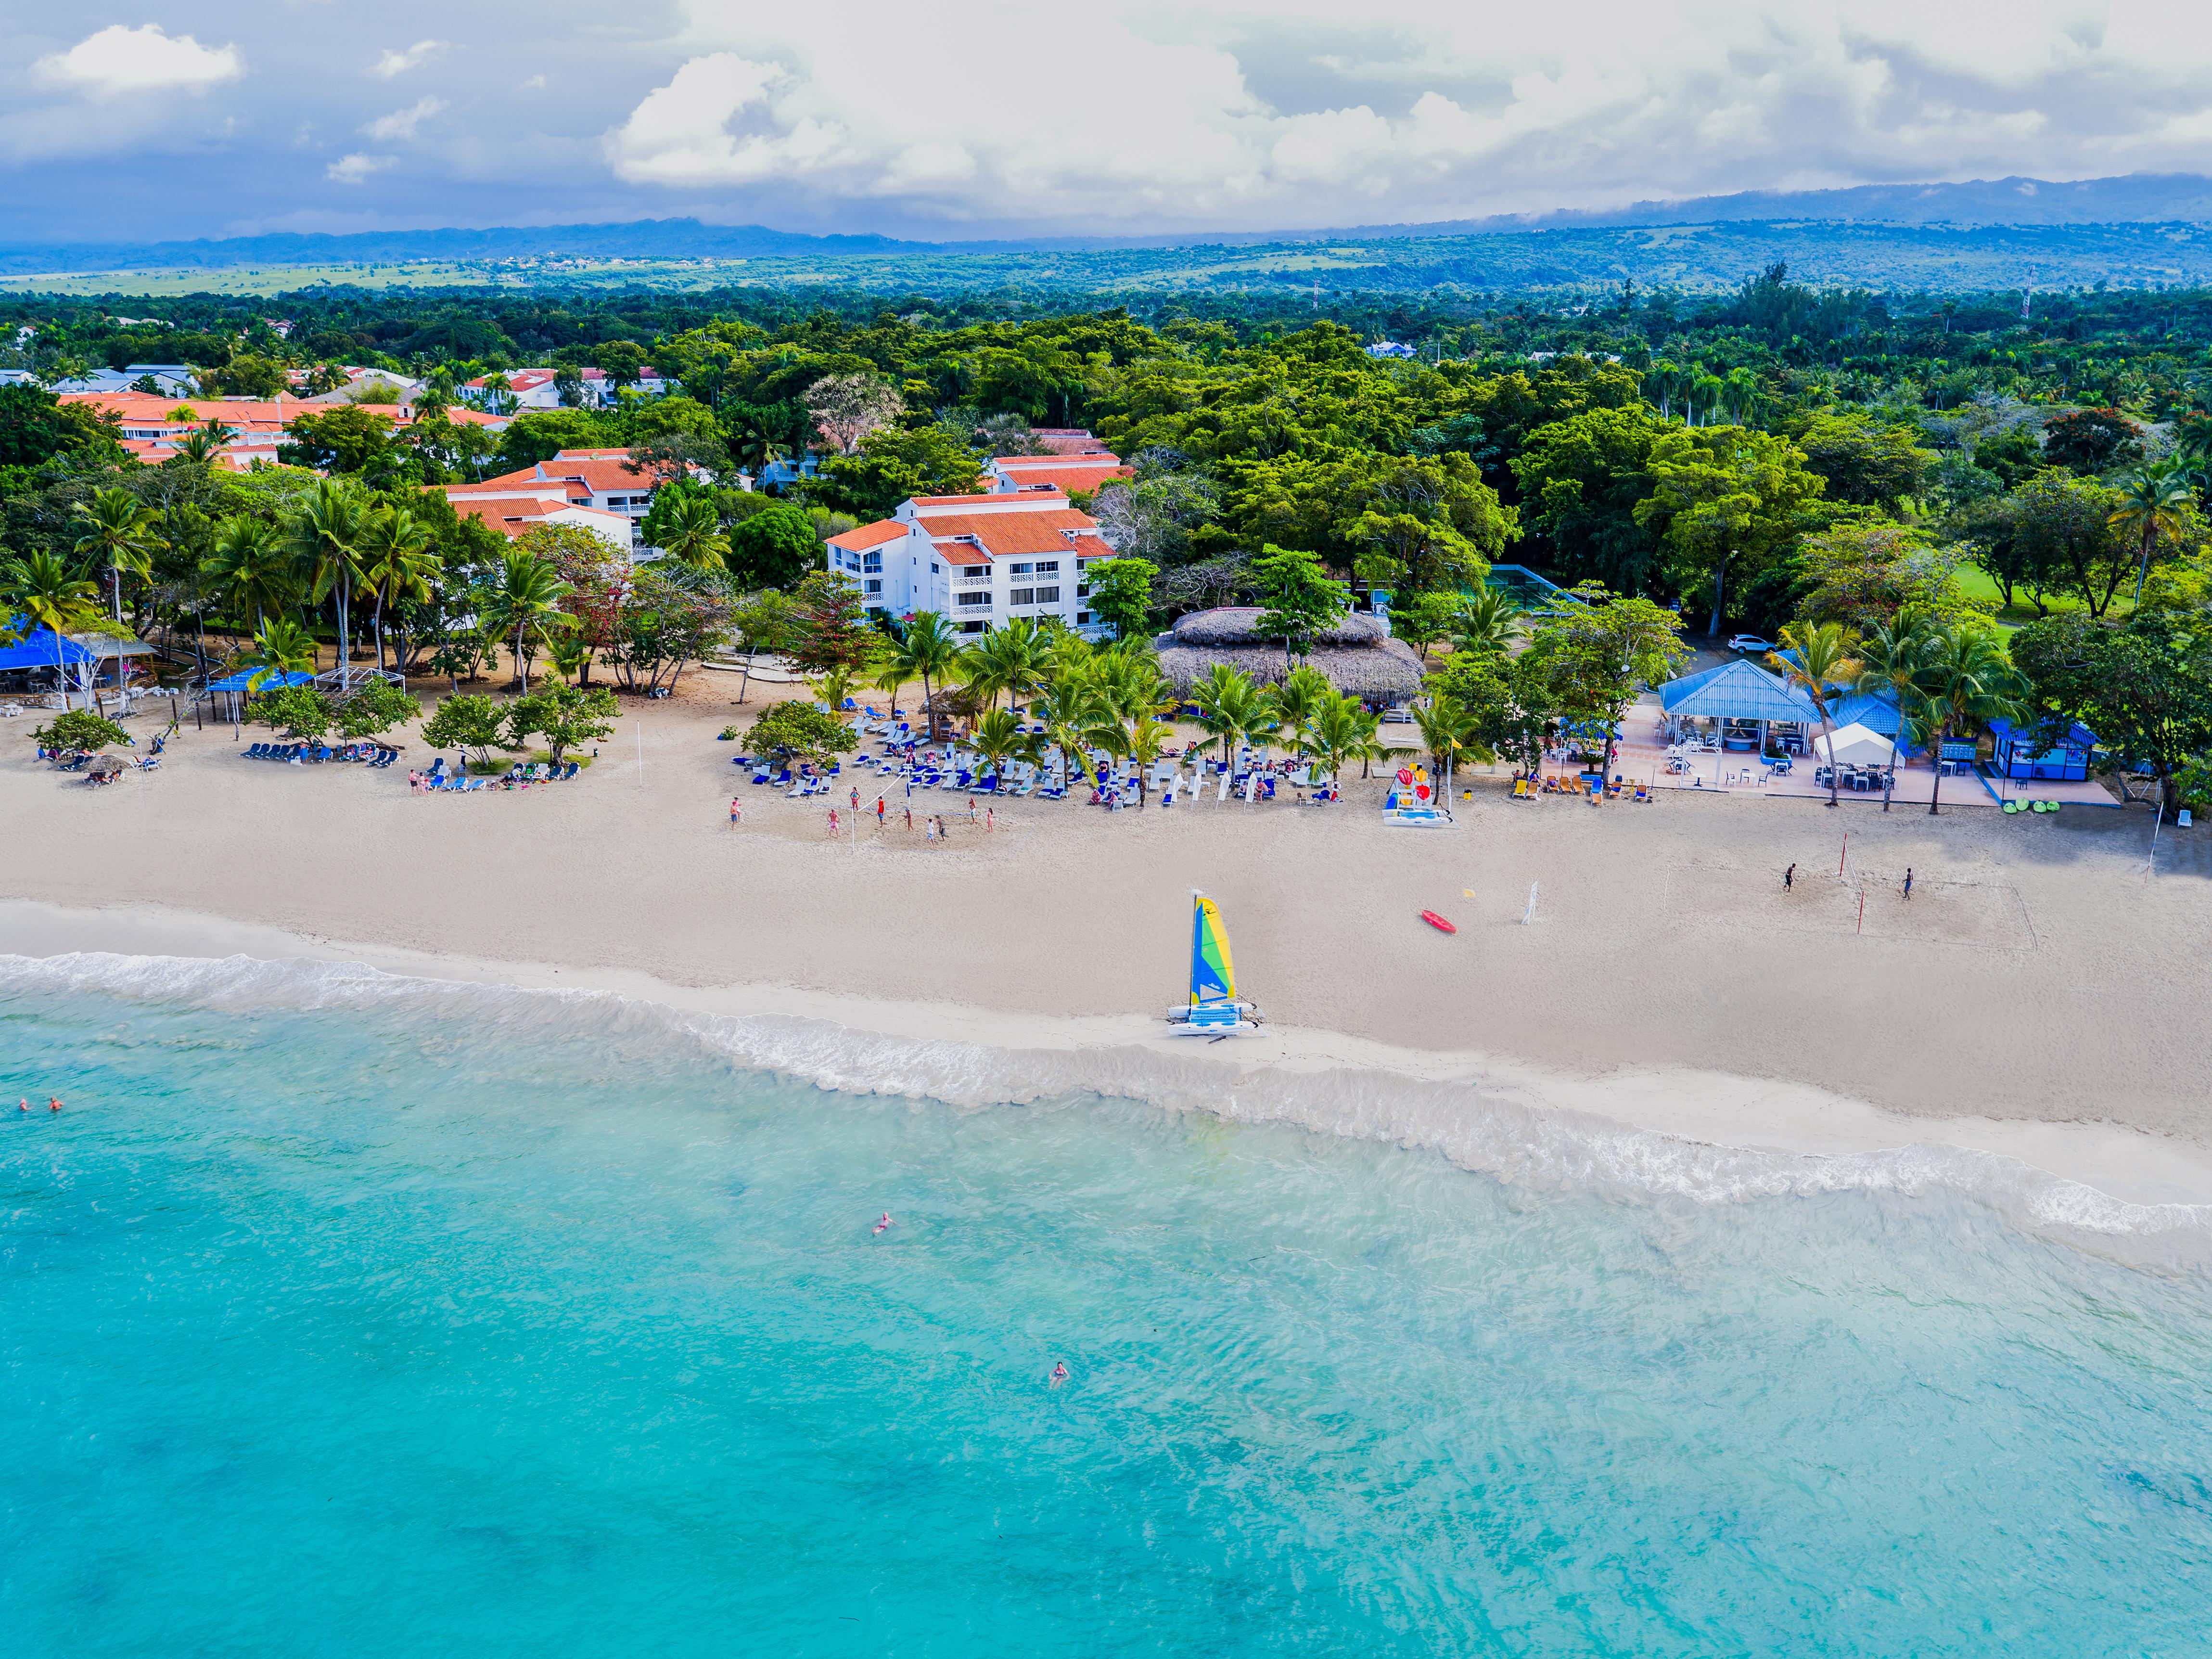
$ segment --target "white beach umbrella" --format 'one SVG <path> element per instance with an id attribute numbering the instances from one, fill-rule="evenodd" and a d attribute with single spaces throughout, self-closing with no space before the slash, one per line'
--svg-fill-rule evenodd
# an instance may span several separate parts
<path id="1" fill-rule="evenodd" d="M 1815 736 L 1813 744 L 1814 750 L 1832 764 L 1850 765 L 1887 765 L 1893 750 L 1889 738 L 1856 721 L 1837 729 L 1826 737 Z"/>

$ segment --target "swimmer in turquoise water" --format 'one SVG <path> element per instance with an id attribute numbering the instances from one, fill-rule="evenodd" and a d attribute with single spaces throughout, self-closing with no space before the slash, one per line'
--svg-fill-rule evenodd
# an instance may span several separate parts
<path id="1" fill-rule="evenodd" d="M 887 1211 L 882 1214 L 878 1222 L 872 1230 L 873 1235 L 879 1235 L 885 1231 L 891 1224 L 892 1218 Z"/>
<path id="2" fill-rule="evenodd" d="M 1049 1376 L 1049 1386 L 1055 1389 L 1068 1380 L 1071 1374 L 1063 1361 L 1056 1362 L 1054 1369 Z"/>

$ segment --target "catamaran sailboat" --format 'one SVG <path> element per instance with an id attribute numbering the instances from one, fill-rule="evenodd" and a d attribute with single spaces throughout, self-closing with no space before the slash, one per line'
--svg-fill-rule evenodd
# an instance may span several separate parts
<path id="1" fill-rule="evenodd" d="M 1194 890 L 1193 930 L 1188 1006 L 1170 1012 L 1167 1018 L 1178 1034 L 1222 1035 L 1259 1029 L 1259 1010 L 1237 998 L 1229 944 L 1218 906 L 1202 893 Z"/>

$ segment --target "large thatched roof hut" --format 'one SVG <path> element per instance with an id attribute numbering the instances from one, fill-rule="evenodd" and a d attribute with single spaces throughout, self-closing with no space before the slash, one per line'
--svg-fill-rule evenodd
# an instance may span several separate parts
<path id="1" fill-rule="evenodd" d="M 1241 670 L 1258 684 L 1280 682 L 1287 672 L 1282 640 L 1257 634 L 1253 625 L 1262 612 L 1258 607 L 1224 607 L 1185 615 L 1153 642 L 1161 666 L 1179 695 L 1188 693 L 1193 682 L 1219 663 Z M 1408 701 L 1419 693 L 1422 678 L 1421 660 L 1413 649 L 1389 635 L 1382 623 L 1371 615 L 1352 612 L 1316 639 L 1304 662 L 1322 672 L 1337 689 L 1379 707 Z"/>

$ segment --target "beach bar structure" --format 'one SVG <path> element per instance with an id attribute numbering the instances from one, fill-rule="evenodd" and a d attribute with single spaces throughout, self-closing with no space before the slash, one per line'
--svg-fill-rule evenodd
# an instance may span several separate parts
<path id="1" fill-rule="evenodd" d="M 1747 660 L 1738 659 L 1667 683 L 1658 690 L 1662 708 L 1673 736 L 1679 741 L 1686 727 L 1697 721 L 1711 720 L 1721 748 L 1765 754 L 1777 743 L 1789 750 L 1802 750 L 1807 731 L 1820 726 L 1821 714 L 1808 694 Z"/>
<path id="2" fill-rule="evenodd" d="M 86 690 L 98 669 L 98 654 L 78 641 L 43 627 L 25 629 L 25 619 L 18 617 L 8 632 L 22 631 L 16 643 L 0 645 L 0 680 L 26 691 L 42 683 L 52 690 L 67 692 L 73 679 L 78 690 Z"/>
<path id="3" fill-rule="evenodd" d="M 1992 767 L 2001 777 L 2025 781 L 2087 781 L 2096 735 L 2080 722 L 2074 722 L 2064 741 L 2047 748 L 2033 727 L 2019 727 L 2006 720 L 1997 719 L 1989 725 L 1993 741 Z"/>

